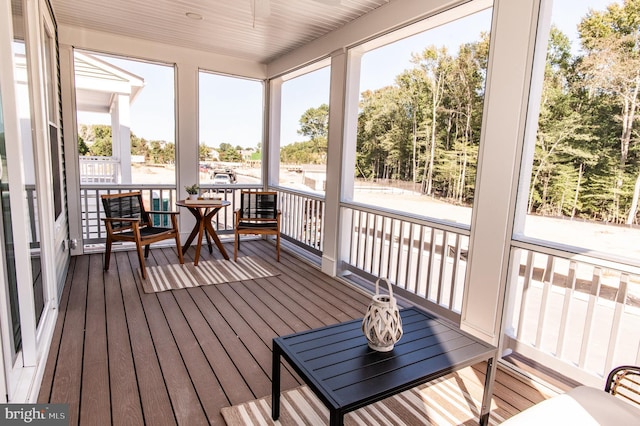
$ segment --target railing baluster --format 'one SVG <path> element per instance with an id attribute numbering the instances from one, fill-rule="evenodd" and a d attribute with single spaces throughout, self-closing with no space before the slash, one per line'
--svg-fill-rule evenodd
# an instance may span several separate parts
<path id="1" fill-rule="evenodd" d="M 576 264 L 575 260 L 570 262 L 566 281 L 563 299 L 563 305 L 560 322 L 560 326 L 556 349 L 556 356 L 562 357 L 564 353 L 564 346 L 566 339 L 567 322 L 570 314 L 576 282 Z"/>
<path id="2" fill-rule="evenodd" d="M 540 303 L 538 319 L 538 326 L 536 331 L 535 344 L 536 347 L 541 348 L 541 342 L 544 329 L 545 321 L 548 305 L 549 293 L 553 282 L 554 272 L 554 263 L 555 257 L 547 255 L 547 264 L 544 273 L 542 283 L 543 288 L 541 301 Z"/>
<path id="3" fill-rule="evenodd" d="M 404 236 L 404 227 L 405 221 L 399 221 L 399 228 L 397 250 L 397 256 L 395 264 L 396 268 L 395 273 L 395 281 L 396 285 L 400 285 L 399 278 L 400 280 L 402 254 L 404 250 L 404 242 L 403 244 Z"/>
<path id="4" fill-rule="evenodd" d="M 395 231 L 394 233 L 395 227 L 395 219 L 391 218 L 390 220 L 389 239 L 389 247 L 387 260 L 386 265 L 387 263 L 387 271 L 386 276 L 389 280 L 392 274 L 391 267 L 392 264 L 391 261 L 393 253 L 393 247 L 395 246 L 394 237 Z"/>
<path id="5" fill-rule="evenodd" d="M 404 278 L 405 284 L 404 288 L 409 290 L 413 293 L 415 293 L 415 288 L 413 287 L 413 283 L 410 277 L 413 262 L 414 240 L 413 236 L 415 223 L 409 223 L 408 237 L 407 244 L 407 258 L 405 264 L 405 276 Z"/>
<path id="6" fill-rule="evenodd" d="M 448 234 L 445 230 L 443 233 L 441 248 L 440 264 L 439 273 L 439 279 L 437 297 L 437 302 L 439 305 L 443 305 L 444 294 L 445 290 L 446 274 L 446 264 L 448 249 Z"/>
<path id="7" fill-rule="evenodd" d="M 518 325 L 517 332 L 517 338 L 521 340 L 523 339 L 523 334 L 524 321 L 526 309 L 528 305 L 528 298 L 529 288 L 531 284 L 533 274 L 535 257 L 535 253 L 529 250 L 527 253 L 527 258 L 524 275 L 523 282 L 522 300 L 519 315 Z"/>
<path id="8" fill-rule="evenodd" d="M 598 297 L 601 283 L 601 267 L 594 267 L 593 276 L 589 295 L 588 304 L 585 320 L 585 326 L 581 346 L 578 364 L 581 368 L 584 368 L 590 340 L 591 336 L 591 331 L 593 323 L 595 305 L 597 297 Z"/>
<path id="9" fill-rule="evenodd" d="M 384 217 L 381 217 L 380 242 L 380 251 L 378 261 L 379 265 L 378 270 L 378 276 L 381 277 L 383 276 L 383 266 L 386 265 L 383 261 L 384 255 L 387 245 L 387 235 L 386 230 L 388 218 Z"/>
<path id="10" fill-rule="evenodd" d="M 430 242 L 428 264 L 427 276 L 425 293 L 425 297 L 429 300 L 433 300 L 432 293 L 433 286 L 432 285 L 432 272 L 434 269 L 434 257 L 435 247 L 437 243 L 437 239 L 436 232 L 434 228 L 430 228 Z"/>
<path id="11" fill-rule="evenodd" d="M 611 333 L 609 339 L 605 361 L 604 368 L 602 372 L 604 374 L 610 371 L 614 367 L 613 363 L 614 355 L 615 355 L 618 343 L 618 338 L 621 327 L 622 320 L 622 316 L 627 298 L 628 286 L 628 281 L 629 279 L 628 274 L 621 274 L 618 287 L 616 294 L 614 313 L 612 321 Z"/>
<path id="12" fill-rule="evenodd" d="M 320 244 L 319 248 L 322 252 L 323 251 L 324 245 L 324 219 L 326 211 L 325 212 L 326 207 L 326 203 L 319 201 L 318 201 L 321 205 L 320 211 L 321 215 L 318 219 L 318 226 L 320 230 L 319 239 L 320 237 Z"/>
<path id="13" fill-rule="evenodd" d="M 350 243 L 349 246 L 349 255 L 348 253 L 349 264 L 355 265 L 355 252 L 354 248 L 356 228 L 356 211 L 352 209 L 349 209 L 350 217 L 351 218 L 350 222 L 349 231 L 351 235 L 349 239 Z"/>
<path id="14" fill-rule="evenodd" d="M 458 290 L 458 267 L 461 254 L 460 239 L 460 234 L 455 234 L 455 247 L 453 253 L 451 276 L 450 300 L 449 309 L 454 311 L 461 311 L 461 306 L 456 310 L 455 307 L 455 302 L 457 299 L 459 293 Z"/>
<path id="15" fill-rule="evenodd" d="M 362 269 L 367 272 L 371 272 L 370 264 L 367 260 L 371 257 L 367 255 L 369 252 L 370 240 L 369 231 L 370 227 L 369 226 L 370 216 L 369 212 L 364 212 L 364 226 L 362 230 L 364 235 L 363 242 L 363 248 Z"/>
<path id="16" fill-rule="evenodd" d="M 362 252 L 362 226 L 363 216 L 364 212 L 360 211 L 358 212 L 357 229 L 357 238 L 356 261 L 356 265 L 362 269 L 361 259 L 364 255 Z"/>

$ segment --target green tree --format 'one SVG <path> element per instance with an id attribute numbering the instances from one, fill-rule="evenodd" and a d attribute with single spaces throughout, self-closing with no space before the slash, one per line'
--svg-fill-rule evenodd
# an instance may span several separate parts
<path id="1" fill-rule="evenodd" d="M 572 61 L 569 38 L 553 26 L 550 33 L 541 103 L 532 177 L 530 186 L 528 208 L 530 214 L 534 209 L 539 213 L 555 214 L 557 210 L 554 206 L 558 200 L 554 199 L 559 193 L 560 205 L 564 205 L 568 192 L 574 190 L 578 195 L 581 183 L 578 171 L 589 154 L 580 152 L 580 144 L 589 139 L 589 135 L 583 131 L 584 125 L 581 113 L 575 109 L 575 94 L 571 90 L 568 79 Z M 573 180 L 566 178 L 573 175 Z M 572 188 L 565 187 L 570 184 Z M 584 161 L 578 161 L 582 157 Z M 571 197 L 574 201 L 577 197 Z"/>
<path id="2" fill-rule="evenodd" d="M 140 155 L 147 159 L 149 158 L 149 148 L 147 139 L 137 137 L 132 131 L 131 136 L 131 155 Z"/>
<path id="3" fill-rule="evenodd" d="M 226 143 L 221 143 L 219 146 L 219 155 L 220 161 L 231 162 L 238 162 L 242 161 L 242 157 L 240 153 L 230 144 Z"/>
<path id="4" fill-rule="evenodd" d="M 386 179 L 392 177 L 393 163 L 398 161 L 394 158 L 392 151 L 393 144 L 388 135 L 394 127 L 397 108 L 396 102 L 397 98 L 396 94 L 397 88 L 390 86 L 373 91 L 363 92 L 360 107 L 361 112 L 358 118 L 358 134 L 356 156 L 356 172 L 366 178 L 375 179 L 381 178 Z"/>
<path id="5" fill-rule="evenodd" d="M 205 144 L 204 143 L 200 143 L 199 148 L 199 161 L 205 161 L 211 158 L 211 148 Z"/>
<path id="6" fill-rule="evenodd" d="M 616 174 L 613 204 L 611 209 L 616 220 L 621 216 L 620 196 L 623 186 L 638 105 L 638 98 L 640 91 L 640 0 L 625 0 L 623 4 L 611 3 L 605 11 L 591 11 L 580 23 L 578 27 L 580 37 L 585 54 L 580 65 L 580 70 L 584 76 L 584 85 L 592 96 L 611 96 L 619 107 L 618 116 L 620 121 L 619 140 L 619 164 Z M 626 219 L 628 225 L 635 220 L 640 192 L 640 174 L 637 174 L 634 195 Z"/>
<path id="7" fill-rule="evenodd" d="M 314 154 L 320 154 L 320 157 L 326 156 L 327 149 L 328 129 L 329 107 L 327 104 L 323 104 L 316 108 L 310 108 L 305 111 L 299 120 L 300 127 L 297 132 L 301 135 L 309 138 L 312 143 L 308 146 Z"/>
<path id="8" fill-rule="evenodd" d="M 88 146 L 80 135 L 78 135 L 78 149 L 79 155 L 83 156 L 88 154 L 90 150 Z"/>
<path id="9" fill-rule="evenodd" d="M 429 46 L 420 54 L 412 54 L 412 62 L 421 69 L 424 73 L 429 84 L 429 93 L 430 121 L 431 125 L 430 129 L 430 139 L 423 177 L 423 192 L 428 195 L 432 195 L 433 191 L 433 184 L 434 162 L 436 149 L 438 125 L 438 113 L 443 97 L 446 83 L 446 79 L 451 77 L 450 71 L 451 63 L 451 58 L 447 51 L 446 47 L 441 47 Z"/>

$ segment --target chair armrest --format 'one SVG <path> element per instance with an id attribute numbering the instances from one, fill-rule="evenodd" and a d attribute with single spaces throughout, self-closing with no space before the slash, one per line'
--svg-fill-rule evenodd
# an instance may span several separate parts
<path id="1" fill-rule="evenodd" d="M 140 218 L 125 218 L 115 217 L 111 217 L 109 218 L 103 218 L 101 219 L 105 222 L 124 222 L 135 223 L 140 222 Z"/>
<path id="2" fill-rule="evenodd" d="M 640 406 L 640 366 L 624 365 L 612 369 L 607 378 L 604 391 L 633 403 L 637 406 Z"/>
<path id="3" fill-rule="evenodd" d="M 159 214 L 174 215 L 178 215 L 181 213 L 178 211 L 159 211 L 151 210 L 146 212 L 149 214 Z"/>

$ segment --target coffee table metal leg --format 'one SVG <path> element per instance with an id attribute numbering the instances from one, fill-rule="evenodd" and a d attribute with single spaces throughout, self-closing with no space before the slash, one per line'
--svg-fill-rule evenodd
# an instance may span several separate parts
<path id="1" fill-rule="evenodd" d="M 344 415 L 341 411 L 337 410 L 330 410 L 330 426 L 343 426 L 343 423 Z"/>
<path id="2" fill-rule="evenodd" d="M 493 391 L 493 385 L 494 383 L 493 376 L 495 372 L 494 358 L 492 356 L 487 362 L 487 364 L 485 380 L 483 397 L 479 421 L 480 426 L 484 426 L 488 425 L 489 421 L 489 417 L 491 408 L 491 402 Z"/>
<path id="3" fill-rule="evenodd" d="M 281 353 L 279 345 L 275 342 L 273 342 L 272 369 L 272 419 L 276 421 L 279 417 L 280 401 L 280 365 Z"/>

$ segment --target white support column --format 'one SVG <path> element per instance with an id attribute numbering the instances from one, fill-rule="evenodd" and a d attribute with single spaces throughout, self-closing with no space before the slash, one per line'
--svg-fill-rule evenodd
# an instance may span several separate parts
<path id="1" fill-rule="evenodd" d="M 514 210 L 522 143 L 524 134 L 539 0 L 522 0 L 518 1 L 496 0 L 494 6 L 489 64 L 483 120 L 483 129 L 478 161 L 479 167 L 476 182 L 475 200 L 471 225 L 470 254 L 463 302 L 461 328 L 497 346 L 500 335 L 511 236 L 514 217 Z"/>
<path id="2" fill-rule="evenodd" d="M 345 94 L 348 57 L 346 50 L 341 49 L 331 53 L 331 63 L 329 109 L 328 144 L 326 178 L 324 229 L 324 242 L 321 268 L 324 273 L 332 276 L 336 275 L 339 265 L 339 254 L 341 181 L 343 181 L 343 161 L 342 156 L 344 140 L 343 127 L 344 129 Z"/>
<path id="3" fill-rule="evenodd" d="M 357 48 L 349 49 L 347 62 L 344 109 L 344 119 L 342 155 L 341 194 L 341 200 L 352 201 L 354 197 L 355 177 L 354 171 L 356 160 L 358 123 L 360 92 L 361 62 L 363 51 Z M 350 214 L 341 212 L 338 239 L 339 243 L 337 259 L 343 260 L 349 255 L 351 238 L 349 236 L 353 229 L 352 218 Z"/>
<path id="4" fill-rule="evenodd" d="M 279 170 L 280 166 L 279 162 L 280 142 L 281 111 L 282 103 L 282 86 L 283 82 L 282 78 L 276 78 L 269 81 L 268 90 L 268 137 L 263 143 L 263 155 L 262 160 L 267 165 L 262 169 L 263 177 L 264 186 L 279 185 Z"/>
<path id="5" fill-rule="evenodd" d="M 82 208 L 81 203 L 79 157 L 77 139 L 78 141 L 78 131 L 75 100 L 76 95 L 73 46 L 60 44 L 59 48 L 60 60 L 61 92 L 68 95 L 62 97 L 62 110 L 65 151 L 65 163 L 67 194 L 67 208 L 69 219 L 69 239 L 76 242 L 70 246 L 71 255 L 83 255 Z"/>
<path id="6" fill-rule="evenodd" d="M 116 97 L 111 109 L 112 133 L 112 156 L 116 157 L 119 161 L 118 182 L 124 184 L 132 183 L 131 160 L 130 100 L 130 96 L 125 94 L 118 94 Z"/>
<path id="7" fill-rule="evenodd" d="M 179 173 L 177 177 L 177 199 L 184 199 L 187 195 L 184 187 L 199 182 L 199 140 L 198 107 L 199 92 L 198 81 L 198 67 L 192 63 L 178 63 L 175 69 L 176 79 L 177 112 L 178 110 L 176 129 L 176 162 Z M 179 218 L 179 223 L 182 241 L 185 241 L 196 221 L 189 212 L 183 209 Z"/>

